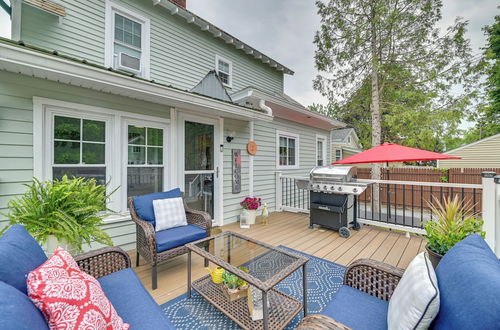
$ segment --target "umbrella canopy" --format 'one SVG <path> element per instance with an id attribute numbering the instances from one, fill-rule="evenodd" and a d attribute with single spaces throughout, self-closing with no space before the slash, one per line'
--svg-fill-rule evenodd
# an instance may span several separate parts
<path id="1" fill-rule="evenodd" d="M 377 146 L 363 152 L 335 162 L 332 164 L 346 164 L 369 163 L 385 163 L 394 162 L 417 161 L 425 161 L 447 159 L 461 159 L 457 157 L 419 149 L 399 145 L 390 143 L 384 143 L 384 144 Z"/>

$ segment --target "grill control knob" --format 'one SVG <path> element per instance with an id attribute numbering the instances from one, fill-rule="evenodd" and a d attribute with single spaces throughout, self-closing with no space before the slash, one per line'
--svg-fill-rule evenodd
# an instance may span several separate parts
<path id="1" fill-rule="evenodd" d="M 320 189 L 320 185 L 318 183 L 316 186 L 317 189 Z"/>
<path id="2" fill-rule="evenodd" d="M 353 188 L 353 193 L 355 193 L 359 190 L 357 188 Z"/>
<path id="3" fill-rule="evenodd" d="M 331 186 L 330 188 L 331 190 L 335 190 L 335 186 Z"/>
<path id="4" fill-rule="evenodd" d="M 324 185 L 323 189 L 326 190 L 328 190 L 328 186 L 326 185 Z"/>
<path id="5" fill-rule="evenodd" d="M 338 191 L 342 191 L 342 187 L 340 185 L 338 188 Z"/>

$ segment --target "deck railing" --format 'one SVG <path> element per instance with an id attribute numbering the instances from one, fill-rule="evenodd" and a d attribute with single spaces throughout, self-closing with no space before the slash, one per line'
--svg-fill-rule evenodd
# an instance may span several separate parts
<path id="1" fill-rule="evenodd" d="M 370 184 L 367 190 L 357 198 L 357 210 L 358 222 L 371 225 L 411 232 L 425 234 L 424 225 L 428 221 L 436 217 L 430 206 L 435 205 L 435 201 L 443 202 L 448 197 L 453 198 L 458 195 L 462 203 L 471 205 L 475 213 L 481 217 L 482 205 L 482 184 L 457 184 L 429 182 L 374 180 L 358 180 Z M 302 178 L 283 175 L 279 171 L 276 177 L 277 195 L 278 210 L 309 213 L 309 191 L 298 187 L 296 181 Z M 377 191 L 379 196 L 376 200 Z"/>

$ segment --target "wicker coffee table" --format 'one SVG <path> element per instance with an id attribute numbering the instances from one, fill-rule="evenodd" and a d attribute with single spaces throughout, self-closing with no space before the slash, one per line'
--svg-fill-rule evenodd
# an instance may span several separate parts
<path id="1" fill-rule="evenodd" d="M 282 329 L 302 310 L 307 317 L 307 287 L 306 268 L 307 258 L 263 243 L 233 232 L 225 232 L 202 240 L 187 244 L 188 252 L 188 295 L 190 299 L 192 288 L 196 291 L 232 320 L 245 329 Z M 246 298 L 230 302 L 224 293 L 221 285 L 213 284 L 210 274 L 192 282 L 191 277 L 191 256 L 192 252 L 238 276 L 262 291 L 262 302 L 269 300 L 269 305 L 263 302 L 263 320 L 253 321 L 250 315 Z M 279 283 L 301 267 L 303 279 L 303 302 L 273 288 Z M 248 274 L 236 267 L 243 266 L 249 269 Z"/>

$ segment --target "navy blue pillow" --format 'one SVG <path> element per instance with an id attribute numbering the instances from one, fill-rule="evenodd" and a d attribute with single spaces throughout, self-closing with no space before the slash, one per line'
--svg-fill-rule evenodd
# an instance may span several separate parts
<path id="1" fill-rule="evenodd" d="M 27 291 L 26 278 L 29 272 L 35 269 L 47 260 L 45 253 L 37 242 L 26 230 L 22 225 L 13 225 L 0 238 L 0 280 L 16 288 L 25 294 Z"/>
<path id="2" fill-rule="evenodd" d="M 31 301 L 28 297 L 12 286 L 0 281 L 0 329 L 33 330 L 48 329 L 46 321 L 43 315 L 40 311 Z"/>
<path id="3" fill-rule="evenodd" d="M 135 210 L 138 216 L 142 219 L 149 222 L 155 227 L 155 218 L 153 204 L 153 200 L 175 198 L 182 197 L 181 189 L 177 188 L 169 191 L 154 193 L 146 195 L 135 197 L 133 199 Z"/>
<path id="4" fill-rule="evenodd" d="M 440 310 L 431 327 L 435 329 L 497 329 L 500 325 L 500 262 L 481 236 L 475 234 L 469 236 L 457 244 L 444 255 L 436 270 L 440 295 Z"/>

